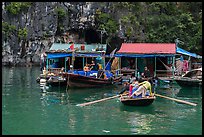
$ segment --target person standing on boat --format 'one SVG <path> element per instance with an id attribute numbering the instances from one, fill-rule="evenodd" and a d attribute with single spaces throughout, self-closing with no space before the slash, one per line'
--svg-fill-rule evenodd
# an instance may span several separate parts
<path id="1" fill-rule="evenodd" d="M 98 70 L 97 67 L 97 66 L 94 61 L 95 60 L 92 60 L 90 66 L 91 70 L 95 70 L 94 71 Z"/>
<path id="2" fill-rule="evenodd" d="M 89 73 L 90 69 L 87 63 L 84 67 L 85 76 L 88 76 L 88 71 Z"/>
<path id="3" fill-rule="evenodd" d="M 97 63 L 98 67 L 97 79 L 98 78 L 103 78 L 104 80 L 104 73 L 103 68 L 101 64 Z"/>
<path id="4" fill-rule="evenodd" d="M 141 94 L 142 94 L 142 98 L 146 96 L 146 93 L 148 89 L 150 93 L 150 97 L 151 96 L 153 95 L 152 90 L 151 83 L 149 81 L 145 81 L 141 82 L 141 78 L 138 82 L 139 82 L 138 86 L 139 86 L 137 90 L 134 92 L 133 93 L 130 97 L 131 99 L 135 94 L 137 96 Z"/>

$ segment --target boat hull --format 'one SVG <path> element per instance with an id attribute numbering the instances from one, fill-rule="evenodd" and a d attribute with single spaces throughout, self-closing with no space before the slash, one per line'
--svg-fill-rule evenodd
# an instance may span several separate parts
<path id="1" fill-rule="evenodd" d="M 179 86 L 183 87 L 184 86 L 193 87 L 197 87 L 202 86 L 202 80 L 198 80 L 188 79 L 175 79 L 175 80 Z"/>
<path id="2" fill-rule="evenodd" d="M 68 86 L 71 87 L 85 88 L 88 87 L 86 88 L 94 87 L 98 87 L 112 85 L 117 82 L 120 82 L 122 78 L 123 77 L 119 77 L 112 79 L 100 79 L 93 77 L 88 76 L 84 76 L 76 74 L 69 73 L 68 72 L 67 77 Z"/>
<path id="3" fill-rule="evenodd" d="M 51 87 L 62 86 L 67 86 L 67 81 L 66 80 L 60 81 L 61 80 L 55 81 L 49 81 L 49 80 L 45 83 L 48 85 L 53 86 Z"/>
<path id="4" fill-rule="evenodd" d="M 120 100 L 124 105 L 133 106 L 147 106 L 152 104 L 156 98 L 155 95 L 154 97 L 150 97 L 140 98 L 133 98 L 125 97 L 121 97 Z"/>
<path id="5" fill-rule="evenodd" d="M 78 74 L 68 73 L 64 73 L 60 75 L 60 76 L 62 80 L 59 79 L 59 75 L 57 76 L 52 76 L 46 77 L 46 85 L 53 87 L 60 86 L 66 86 L 74 88 L 84 88 L 99 87 L 113 85 L 116 83 L 117 83 L 121 82 L 122 78 L 123 77 L 118 77 L 109 79 L 97 78 L 89 76 L 80 75 Z M 39 82 L 40 80 L 40 78 L 39 78 L 35 81 Z"/>
<path id="6" fill-rule="evenodd" d="M 178 77 L 174 79 L 177 83 L 179 86 L 184 87 L 182 86 L 193 87 L 197 87 L 202 86 L 202 68 L 197 68 L 199 69 L 194 69 L 188 72 L 181 77 Z"/>

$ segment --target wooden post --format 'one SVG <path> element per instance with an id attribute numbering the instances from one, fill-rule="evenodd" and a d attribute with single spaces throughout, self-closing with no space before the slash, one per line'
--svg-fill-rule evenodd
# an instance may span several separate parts
<path id="1" fill-rule="evenodd" d="M 155 58 L 155 66 L 154 77 L 156 77 L 156 55 Z"/>
<path id="2" fill-rule="evenodd" d="M 137 56 L 135 59 L 135 77 L 137 77 L 137 69 L 138 71 L 137 64 Z"/>
<path id="3" fill-rule="evenodd" d="M 174 69 L 175 71 L 175 56 L 176 55 L 172 56 L 173 60 L 172 67 L 173 79 L 175 77 L 174 73 L 175 73 Z"/>
<path id="4" fill-rule="evenodd" d="M 46 56 L 46 70 L 48 70 L 49 65 L 49 61 Z"/>
<path id="5" fill-rule="evenodd" d="M 66 61 L 68 57 L 65 57 L 65 73 L 66 71 Z"/>
<path id="6" fill-rule="evenodd" d="M 83 64 L 82 69 L 85 65 L 84 64 L 84 56 L 83 58 Z"/>
<path id="7" fill-rule="evenodd" d="M 119 64 L 118 62 L 119 68 L 118 66 L 119 70 L 119 74 L 121 74 L 121 57 L 119 57 Z"/>
<path id="8" fill-rule="evenodd" d="M 188 64 L 189 62 L 188 71 L 191 71 L 192 64 L 190 55 L 188 61 L 189 61 Z"/>
<path id="9" fill-rule="evenodd" d="M 74 51 L 72 51 L 72 64 L 71 62 L 72 66 L 72 70 L 74 70 L 74 67 L 75 55 Z"/>

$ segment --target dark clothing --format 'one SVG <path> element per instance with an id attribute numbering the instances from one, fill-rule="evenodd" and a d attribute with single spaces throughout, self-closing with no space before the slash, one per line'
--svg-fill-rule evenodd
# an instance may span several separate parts
<path id="1" fill-rule="evenodd" d="M 91 66 L 93 67 L 92 70 L 96 70 L 94 71 L 98 70 L 98 65 L 94 64 L 96 65 Z"/>
<path id="2" fill-rule="evenodd" d="M 129 91 L 129 84 L 128 84 L 124 86 L 119 94 L 123 94 L 125 91 Z"/>
<path id="3" fill-rule="evenodd" d="M 147 78 L 151 76 L 150 71 L 149 70 L 145 70 L 144 73 L 144 77 Z"/>

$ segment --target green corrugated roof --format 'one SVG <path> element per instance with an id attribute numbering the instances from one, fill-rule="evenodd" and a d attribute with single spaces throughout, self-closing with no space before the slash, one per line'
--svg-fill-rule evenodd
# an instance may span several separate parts
<path id="1" fill-rule="evenodd" d="M 90 52 L 96 50 L 96 48 L 103 48 L 105 52 L 107 48 L 107 45 L 105 44 L 74 44 L 74 48 L 78 48 L 79 50 L 77 51 L 82 52 Z M 61 43 L 53 43 L 50 49 L 51 50 L 67 50 L 67 49 L 69 50 L 71 45 L 73 44 Z M 83 45 L 85 46 L 85 50 L 81 50 L 81 46 Z"/>
<path id="2" fill-rule="evenodd" d="M 71 44 L 63 43 L 53 43 L 50 49 L 51 50 L 65 50 L 69 48 Z"/>

